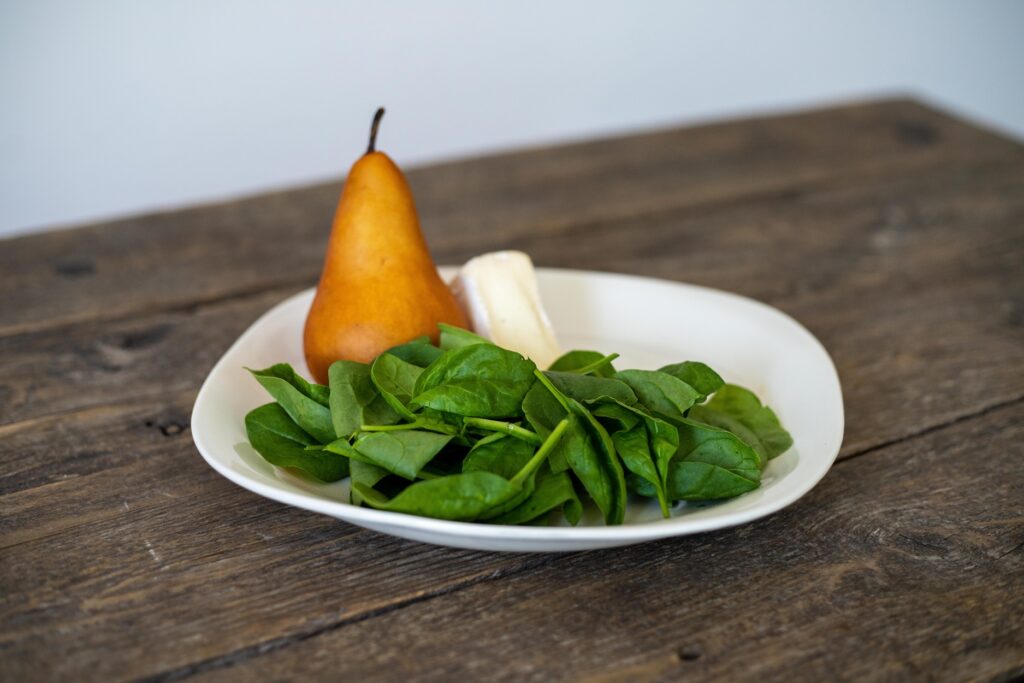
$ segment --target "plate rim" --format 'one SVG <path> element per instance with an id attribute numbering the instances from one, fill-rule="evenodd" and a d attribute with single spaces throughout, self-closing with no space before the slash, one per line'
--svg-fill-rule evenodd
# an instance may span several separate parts
<path id="1" fill-rule="evenodd" d="M 642 284 L 672 285 L 716 296 L 723 296 L 783 318 L 811 343 L 827 362 L 829 380 L 839 397 L 838 438 L 834 453 L 822 459 L 815 470 L 807 474 L 794 489 L 757 507 L 699 519 L 680 517 L 613 526 L 545 527 L 483 524 L 478 522 L 444 520 L 370 508 L 318 497 L 311 493 L 287 491 L 259 481 L 222 463 L 212 455 L 213 448 L 204 443 L 202 434 L 191 429 L 193 443 L 207 464 L 231 482 L 249 491 L 278 502 L 350 522 L 358 522 L 483 541 L 613 542 L 622 541 L 641 542 L 669 537 L 694 534 L 741 525 L 773 514 L 799 500 L 821 481 L 836 461 L 845 435 L 845 410 L 840 379 L 833 360 L 825 347 L 810 331 L 784 311 L 747 296 L 709 287 L 671 280 L 613 272 L 545 267 L 536 269 L 539 274 L 610 278 Z M 253 336 L 263 321 L 299 299 L 310 296 L 316 287 L 310 287 L 287 297 L 264 312 L 228 347 L 207 374 L 197 394 L 190 416 L 190 424 L 195 425 L 210 392 L 213 378 L 237 348 Z M 443 266 L 438 269 L 444 277 L 453 274 L 455 267 Z"/>

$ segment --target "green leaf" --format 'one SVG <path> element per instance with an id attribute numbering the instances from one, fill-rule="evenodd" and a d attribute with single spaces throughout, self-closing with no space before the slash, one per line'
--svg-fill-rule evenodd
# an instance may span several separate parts
<path id="1" fill-rule="evenodd" d="M 356 451 L 347 438 L 343 437 L 333 442 L 322 446 L 322 450 L 342 456 L 349 460 L 351 465 L 351 461 L 358 461 L 370 464 L 373 462 L 365 456 Z"/>
<path id="2" fill-rule="evenodd" d="M 353 505 L 361 505 L 363 498 L 355 490 L 355 484 L 359 484 L 364 487 L 370 488 L 374 487 L 382 480 L 391 474 L 387 470 L 376 465 L 353 459 L 349 462 L 352 487 L 350 491 L 350 500 Z"/>
<path id="3" fill-rule="evenodd" d="M 528 523 L 558 508 L 562 508 L 564 514 L 571 524 L 576 525 L 582 516 L 582 505 L 573 486 L 571 479 L 567 473 L 555 473 L 543 470 L 538 476 L 538 481 L 533 491 L 523 502 L 501 515 L 492 518 L 488 521 L 496 524 L 513 525 Z"/>
<path id="4" fill-rule="evenodd" d="M 539 436 L 546 439 L 561 420 L 567 415 L 567 411 L 542 383 L 536 382 L 527 394 L 523 401 L 522 408 L 528 423 Z M 566 470 L 569 466 L 565 456 L 566 449 L 564 447 L 555 450 L 549 457 L 549 465 L 554 472 L 560 472 Z"/>
<path id="5" fill-rule="evenodd" d="M 327 443 L 337 438 L 332 423 L 331 411 L 328 407 L 329 399 L 329 389 L 321 385 L 312 384 L 299 377 L 288 364 L 277 364 L 263 370 L 249 370 L 256 379 L 281 406 L 296 424 L 320 443 Z"/>
<path id="6" fill-rule="evenodd" d="M 410 420 L 415 419 L 412 411 L 407 407 L 413 396 L 417 380 L 424 371 L 419 367 L 388 353 L 383 353 L 377 357 L 371 365 L 370 376 L 373 383 L 384 399 L 393 410 L 400 415 Z"/>
<path id="7" fill-rule="evenodd" d="M 413 340 L 407 343 L 389 349 L 386 353 L 394 356 L 408 363 L 421 368 L 425 368 L 438 358 L 444 352 L 439 348 L 431 344 L 429 338 L 424 336 Z"/>
<path id="8" fill-rule="evenodd" d="M 386 402 L 371 381 L 369 366 L 358 362 L 342 360 L 332 364 L 329 369 L 330 398 L 329 403 L 333 428 L 338 436 L 349 437 L 358 431 L 361 425 L 389 425 L 399 421 L 399 416 Z"/>
<path id="9" fill-rule="evenodd" d="M 693 361 L 684 361 L 684 362 L 663 366 L 659 371 L 670 375 L 686 383 L 698 392 L 699 396 L 697 402 L 702 403 L 707 397 L 720 389 L 724 384 L 724 380 L 711 368 L 704 363 Z"/>
<path id="10" fill-rule="evenodd" d="M 488 418 L 515 417 L 519 415 L 524 397 L 534 382 L 535 364 L 518 354 L 490 344 L 474 344 L 446 352 L 420 374 L 412 404 L 459 415 Z"/>
<path id="11" fill-rule="evenodd" d="M 591 406 L 592 413 L 606 424 L 613 425 L 608 427 L 610 432 L 631 429 L 641 422 L 645 414 L 633 407 L 629 407 L 614 401 L 601 401 Z"/>
<path id="12" fill-rule="evenodd" d="M 651 483 L 652 488 L 649 492 L 649 497 L 659 496 L 659 503 L 667 490 L 669 463 L 678 451 L 679 437 L 677 428 L 671 423 L 651 415 L 639 404 L 631 406 L 606 401 L 594 406 L 594 415 L 617 423 L 620 430 L 644 429 L 646 433 L 648 453 L 653 460 L 658 476 L 657 480 Z M 639 473 L 626 462 L 627 469 L 635 474 Z M 667 499 L 661 507 L 663 512 L 667 512 Z M 623 455 L 616 442 L 617 450 L 625 462 Z M 632 490 L 636 491 L 636 486 L 632 486 Z"/>
<path id="13" fill-rule="evenodd" d="M 606 356 L 596 351 L 586 350 L 572 350 L 562 355 L 549 367 L 547 371 L 571 372 L 582 374 L 591 374 L 599 377 L 612 378 L 616 372 L 611 362 L 616 358 L 618 354 L 613 354 Z"/>
<path id="14" fill-rule="evenodd" d="M 473 471 L 414 483 L 390 500 L 375 490 L 360 483 L 353 483 L 353 488 L 370 507 L 391 511 L 449 520 L 471 521 L 478 518 L 488 510 L 515 496 L 519 489 L 500 476 L 486 471 Z"/>
<path id="15" fill-rule="evenodd" d="M 642 424 L 637 424 L 633 429 L 621 430 L 612 434 L 612 439 L 617 453 L 628 470 L 653 485 L 663 514 L 667 518 L 669 514 L 669 506 L 664 485 L 656 467 L 654 458 L 652 454 L 646 427 Z"/>
<path id="16" fill-rule="evenodd" d="M 603 514 L 608 524 L 620 524 L 624 516 L 626 494 L 624 475 L 610 437 L 597 420 L 581 403 L 567 397 L 556 388 L 546 373 L 538 373 L 539 382 L 533 387 L 524 402 L 524 410 L 528 420 L 543 437 L 555 429 L 552 419 L 556 424 L 566 417 L 570 417 L 568 429 L 549 457 L 549 465 L 556 473 L 570 468 Z"/>
<path id="17" fill-rule="evenodd" d="M 537 448 L 527 442 L 499 433 L 494 433 L 478 441 L 469 452 L 462 464 L 462 472 L 486 471 L 500 476 L 507 480 L 511 480 L 529 463 Z M 500 515 L 516 507 L 530 496 L 534 488 L 534 477 L 528 477 L 519 491 L 517 495 L 487 511 L 481 518 L 485 519 Z"/>
<path id="18" fill-rule="evenodd" d="M 623 382 L 616 379 L 577 374 L 569 372 L 549 372 L 543 373 L 564 396 L 578 401 L 587 402 L 597 401 L 604 398 L 610 398 L 628 405 L 636 403 L 637 397 L 629 386 Z"/>
<path id="19" fill-rule="evenodd" d="M 367 432 L 359 436 L 354 445 L 355 450 L 373 463 L 401 477 L 412 480 L 418 476 L 421 469 L 437 455 L 453 436 L 430 432 L 411 430 L 389 432 Z"/>
<path id="20" fill-rule="evenodd" d="M 606 503 L 607 507 L 602 507 L 599 501 L 595 500 L 604 513 L 606 523 L 612 525 L 621 524 L 624 519 L 627 496 L 626 484 L 623 469 L 610 436 L 597 419 L 579 402 L 571 401 L 571 407 L 582 420 L 593 444 L 594 450 L 601 462 L 611 499 L 610 503 Z M 571 455 L 567 454 L 571 468 L 573 465 Z M 573 471 L 579 476 L 577 469 L 573 466 Z M 587 484 L 580 478 L 582 483 Z"/>
<path id="21" fill-rule="evenodd" d="M 280 378 L 291 385 L 302 394 L 325 406 L 329 404 L 329 390 L 327 386 L 317 384 L 309 382 L 296 372 L 289 363 L 277 363 L 263 370 L 255 371 L 250 370 L 254 375 Z"/>
<path id="22" fill-rule="evenodd" d="M 307 450 L 307 446 L 315 445 L 315 440 L 296 425 L 280 405 L 276 403 L 268 403 L 249 412 L 245 418 L 245 426 L 248 439 L 255 451 L 274 466 L 299 469 L 319 480 L 329 482 L 339 480 L 348 474 L 348 462 L 345 458 L 318 450 Z"/>
<path id="23" fill-rule="evenodd" d="M 677 421 L 683 418 L 686 412 L 695 402 L 699 396 L 698 392 L 686 383 L 670 375 L 656 371 L 636 370 L 628 370 L 617 373 L 616 378 L 629 385 L 644 406 L 654 413 L 673 421 Z"/>
<path id="24" fill-rule="evenodd" d="M 538 448 L 526 442 L 500 433 L 495 433 L 479 441 L 468 453 L 462 464 L 462 472 L 487 471 L 499 475 L 508 480 L 512 479 L 530 460 Z"/>
<path id="25" fill-rule="evenodd" d="M 444 351 L 461 348 L 472 345 L 479 344 L 491 344 L 493 343 L 489 340 L 465 329 L 439 322 L 438 327 L 440 331 L 440 348 Z"/>
<path id="26" fill-rule="evenodd" d="M 652 417 L 645 417 L 644 421 L 648 436 L 649 446 L 655 461 L 656 467 L 662 484 L 661 489 L 668 494 L 668 478 L 670 470 L 670 462 L 679 450 L 680 440 L 679 431 L 676 426 L 668 422 Z"/>
<path id="27" fill-rule="evenodd" d="M 668 488 L 669 496 L 674 500 L 706 500 L 730 498 L 757 488 L 760 484 L 761 470 L 757 453 L 740 439 L 729 432 L 687 419 L 680 422 L 678 431 L 680 442 L 678 453 L 669 466 Z"/>
<path id="28" fill-rule="evenodd" d="M 646 480 L 630 471 L 626 471 L 627 490 L 632 493 L 639 496 L 649 498 L 657 498 L 657 487 Z"/>
<path id="29" fill-rule="evenodd" d="M 737 385 L 727 384 L 715 393 L 706 405 L 694 407 L 690 416 L 694 420 L 733 432 L 762 456 L 762 464 L 788 450 L 793 444 L 792 437 L 781 425 L 775 413 L 768 407 L 763 405 L 754 393 Z"/>

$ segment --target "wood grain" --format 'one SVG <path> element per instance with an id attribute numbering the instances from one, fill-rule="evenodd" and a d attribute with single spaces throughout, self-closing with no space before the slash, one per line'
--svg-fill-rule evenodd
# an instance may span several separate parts
<path id="1" fill-rule="evenodd" d="M 90 321 L 0 338 L 0 425 L 137 399 L 152 398 L 189 390 L 195 392 L 214 364 L 240 334 L 263 313 L 294 291 L 277 289 L 190 309 L 146 315 L 113 321 Z"/>
<path id="2" fill-rule="evenodd" d="M 180 395 L 169 402 L 94 409 L 75 414 L 73 424 L 60 427 L 56 417 L 4 436 L 4 443 L 21 458 L 5 462 L 0 527 L 0 586 L 4 587 L 0 611 L 0 672 L 4 680 L 121 680 L 185 666 L 195 659 L 212 657 L 262 641 L 267 632 L 294 639 L 340 620 L 358 619 L 505 572 L 518 571 L 545 561 L 544 557 L 447 550 L 390 538 L 254 496 L 213 473 L 195 453 L 188 431 L 175 428 L 190 406 L 191 395 Z M 83 455 L 68 467 L 52 466 L 47 455 L 77 448 Z"/>
<path id="3" fill-rule="evenodd" d="M 439 165 L 409 173 L 428 240 L 440 262 L 460 262 L 470 255 L 576 224 L 668 208 L 699 207 L 791 193 L 831 177 L 893 177 L 960 160 L 1020 158 L 1021 148 L 910 101 L 895 101 L 881 107 L 874 104 L 669 131 Z M 311 188 L 268 194 L 246 200 L 145 216 L 68 231 L 8 240 L 0 255 L 0 334 L 9 334 L 81 320 L 117 318 L 146 311 L 177 309 L 236 295 L 311 284 L 318 275 L 329 223 L 341 184 L 335 182 Z M 569 265 L 553 258 L 544 265 Z"/>
<path id="4" fill-rule="evenodd" d="M 612 680 L 653 681 L 695 677 L 700 680 L 986 680 L 1024 665 L 1024 545 L 1024 471 L 1018 465 L 1024 454 L 1024 401 L 965 424 L 949 427 L 890 449 L 882 456 L 854 458 L 837 466 L 817 489 L 786 511 L 741 528 L 625 549 L 574 554 L 502 580 L 479 583 L 453 594 L 369 620 L 343 626 L 259 656 L 213 662 L 201 680 L 291 679 L 296 680 L 360 680 L 386 673 L 386 680 Z"/>
<path id="5" fill-rule="evenodd" d="M 597 223 L 583 241 L 576 232 L 553 234 L 518 245 L 541 258 L 568 253 L 573 266 L 602 270 L 622 269 L 719 287 L 765 299 L 808 324 L 830 350 L 839 368 L 850 412 L 844 453 L 857 452 L 1024 395 L 1024 373 L 1006 373 L 1005 367 L 1024 365 L 1024 226 L 1024 165 L 998 162 L 963 169 L 942 167 L 884 183 L 832 183 L 782 199 L 767 199 L 695 212 L 677 212 Z M 218 356 L 253 319 L 293 289 L 287 288 L 178 311 L 112 322 L 94 321 L 0 338 L 0 423 L 197 387 Z M 970 233 L 972 245 L 965 249 L 959 236 Z"/>
<path id="6" fill-rule="evenodd" d="M 452 262 L 496 246 L 526 249 L 541 264 L 646 274 L 714 286 L 760 298 L 794 315 L 820 337 L 836 361 L 844 386 L 848 427 L 840 464 L 812 495 L 788 511 L 740 529 L 617 551 L 561 556 L 500 555 L 434 548 L 392 539 L 260 499 L 220 478 L 197 457 L 187 420 L 199 381 L 239 332 L 274 302 L 314 282 L 337 183 L 4 242 L 0 252 L 0 680 L 126 680 L 138 678 L 405 678 L 409 676 L 534 679 L 829 678 L 985 680 L 1024 671 L 1021 643 L 1022 481 L 1017 471 L 1024 379 L 1024 148 L 910 101 L 893 101 L 549 148 L 446 164 L 410 174 L 438 260 Z"/>

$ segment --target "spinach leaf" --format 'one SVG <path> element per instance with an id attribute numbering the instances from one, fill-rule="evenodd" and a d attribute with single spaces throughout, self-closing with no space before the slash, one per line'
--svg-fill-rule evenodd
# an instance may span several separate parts
<path id="1" fill-rule="evenodd" d="M 439 322 L 438 327 L 440 331 L 440 349 L 444 351 L 461 348 L 476 344 L 491 344 L 493 343 L 489 340 L 465 329 Z"/>
<path id="2" fill-rule="evenodd" d="M 351 482 L 353 486 L 350 491 L 350 502 L 355 505 L 360 505 L 363 500 L 362 496 L 357 493 L 354 487 L 355 484 L 360 484 L 361 486 L 371 488 L 375 486 L 390 474 L 387 470 L 378 466 L 353 459 L 349 462 L 350 470 Z"/>
<path id="3" fill-rule="evenodd" d="M 670 375 L 656 371 L 634 370 L 627 370 L 617 373 L 616 378 L 629 385 L 644 406 L 654 413 L 670 420 L 675 421 L 682 419 L 687 411 L 695 402 L 699 396 L 698 392 L 686 383 Z"/>
<path id="4" fill-rule="evenodd" d="M 397 422 L 399 417 L 383 398 L 371 381 L 369 366 L 358 362 L 341 360 L 332 364 L 329 369 L 330 398 L 329 403 L 334 432 L 340 437 L 349 437 L 358 431 L 362 425 L 388 425 Z"/>
<path id="5" fill-rule="evenodd" d="M 383 353 L 376 358 L 371 366 L 370 375 L 372 381 L 384 399 L 396 413 L 408 419 L 415 419 L 411 410 L 407 407 L 414 394 L 416 382 L 424 370 L 389 353 Z"/>
<path id="6" fill-rule="evenodd" d="M 731 498 L 756 488 L 760 485 L 760 474 L 759 457 L 753 449 L 733 434 L 686 418 L 679 425 L 680 444 L 678 454 L 670 462 L 668 482 L 668 494 L 674 500 L 705 500 Z"/>
<path id="7" fill-rule="evenodd" d="M 580 374 L 591 374 L 599 377 L 612 378 L 616 372 L 612 362 L 619 354 L 613 354 L 606 356 L 596 351 L 586 350 L 573 350 L 564 354 L 553 362 L 547 371 L 574 372 Z"/>
<path id="8" fill-rule="evenodd" d="M 537 448 L 529 443 L 500 433 L 495 433 L 482 439 L 474 445 L 462 464 L 462 472 L 486 471 L 496 474 L 507 480 L 512 479 L 529 463 Z M 534 489 L 534 477 L 527 477 L 517 495 L 487 511 L 482 516 L 483 520 L 500 515 L 516 507 L 530 496 Z"/>
<path id="9" fill-rule="evenodd" d="M 262 370 L 248 370 L 271 395 L 298 426 L 311 435 L 320 443 L 328 443 L 336 438 L 328 405 L 329 388 L 319 385 L 310 384 L 296 374 L 288 364 L 278 364 Z"/>
<path id="10" fill-rule="evenodd" d="M 295 424 L 283 408 L 278 403 L 269 403 L 250 411 L 245 418 L 246 435 L 251 445 L 262 457 L 275 466 L 299 469 L 319 480 L 327 482 L 339 480 L 348 474 L 348 461 L 343 457 L 318 450 L 307 450 L 307 446 L 315 446 L 315 440 Z"/>
<path id="11" fill-rule="evenodd" d="M 579 402 L 570 400 L 570 406 L 576 416 L 581 417 L 593 445 L 593 450 L 598 456 L 611 499 L 603 508 L 599 501 L 595 500 L 604 513 L 606 523 L 612 525 L 621 524 L 624 519 L 627 496 L 625 479 L 623 469 L 610 436 L 597 419 L 584 407 Z M 567 453 L 567 459 L 579 477 L 577 469 L 573 466 L 572 453 Z M 580 476 L 581 483 L 586 484 Z"/>
<path id="12" fill-rule="evenodd" d="M 659 371 L 673 376 L 689 385 L 699 393 L 698 403 L 702 403 L 707 397 L 720 389 L 724 384 L 724 380 L 712 369 L 704 363 L 693 361 L 685 361 L 680 363 L 664 366 Z"/>
<path id="13" fill-rule="evenodd" d="M 353 482 L 353 489 L 371 507 L 391 511 L 449 520 L 471 521 L 478 518 L 488 510 L 515 496 L 519 489 L 500 476 L 486 471 L 475 471 L 414 483 L 393 498 L 389 500 L 372 488 Z"/>
<path id="14" fill-rule="evenodd" d="M 614 445 L 605 430 L 582 404 L 562 394 L 546 374 L 537 372 L 538 382 L 524 400 L 524 410 L 528 419 L 540 435 L 548 434 L 555 428 L 551 420 L 560 421 L 568 416 L 569 424 L 566 433 L 553 449 L 548 461 L 552 470 L 557 473 L 570 468 L 603 514 L 609 524 L 621 524 L 625 507 L 625 483 L 622 468 L 614 452 Z"/>
<path id="15" fill-rule="evenodd" d="M 429 338 L 424 336 L 390 349 L 385 352 L 417 367 L 424 368 L 437 359 L 444 352 L 439 348 L 431 344 Z"/>
<path id="16" fill-rule="evenodd" d="M 655 490 L 663 516 L 669 517 L 669 506 L 664 485 L 656 467 L 652 454 L 646 427 L 640 423 L 631 429 L 617 431 L 611 435 L 617 453 L 628 470 L 651 484 Z"/>
<path id="17" fill-rule="evenodd" d="M 529 443 L 500 433 L 495 433 L 477 442 L 466 456 L 462 464 L 462 472 L 485 471 L 497 474 L 508 480 L 516 476 L 519 472 L 530 460 L 537 448 Z"/>
<path id="18" fill-rule="evenodd" d="M 605 424 L 615 424 L 608 427 L 609 431 L 628 430 L 639 424 L 645 415 L 633 407 L 629 407 L 614 401 L 602 401 L 591 406 L 592 412 L 595 416 L 602 419 Z"/>
<path id="19" fill-rule="evenodd" d="M 513 417 L 520 415 L 522 401 L 534 381 L 535 364 L 518 354 L 490 344 L 474 344 L 446 352 L 421 373 L 415 388 L 416 394 L 411 405 L 431 408 L 459 415 L 488 418 Z"/>
<path id="20" fill-rule="evenodd" d="M 668 489 L 668 478 L 670 470 L 670 462 L 679 450 L 680 442 L 679 430 L 676 426 L 668 422 L 652 417 L 645 417 L 644 421 L 648 436 L 649 444 L 662 485 L 661 489 L 667 493 Z"/>
<path id="21" fill-rule="evenodd" d="M 627 490 L 632 493 L 639 496 L 649 498 L 657 498 L 657 489 L 655 485 L 630 471 L 626 471 Z"/>
<path id="22" fill-rule="evenodd" d="M 452 438 L 448 435 L 415 430 L 387 432 L 367 432 L 359 436 L 354 445 L 355 450 L 373 463 L 397 475 L 410 480 L 415 479 L 426 464 L 431 461 Z"/>
<path id="23" fill-rule="evenodd" d="M 494 524 L 516 525 L 530 522 L 560 507 L 571 524 L 576 525 L 582 516 L 582 505 L 573 486 L 571 479 L 567 473 L 553 473 L 549 470 L 538 473 L 538 481 L 531 495 L 518 505 L 503 514 L 489 519 Z"/>
<path id="24" fill-rule="evenodd" d="M 594 406 L 594 415 L 619 424 L 621 430 L 639 429 L 638 425 L 641 421 L 646 432 L 648 451 L 654 463 L 658 476 L 657 482 L 651 483 L 655 488 L 650 491 L 650 497 L 667 490 L 669 463 L 679 449 L 679 439 L 678 430 L 672 423 L 658 418 L 647 412 L 640 404 L 630 406 L 606 401 Z M 627 469 L 637 473 L 627 461 Z M 668 505 L 662 505 L 663 513 Z M 623 452 L 619 451 L 621 457 Z"/>
<path id="25" fill-rule="evenodd" d="M 782 426 L 774 412 L 768 407 L 763 405 L 754 393 L 737 385 L 727 384 L 715 393 L 706 405 L 695 407 L 691 414 L 692 419 L 733 432 L 756 451 L 762 457 L 762 466 L 770 459 L 774 458 L 788 450 L 793 444 L 792 438 Z"/>
<path id="26" fill-rule="evenodd" d="M 368 464 L 373 464 L 373 460 L 355 450 L 355 449 L 348 439 L 344 437 L 330 443 L 322 446 L 322 450 L 343 456 L 350 461 L 359 461 Z"/>
<path id="27" fill-rule="evenodd" d="M 628 405 L 637 403 L 637 397 L 629 386 L 620 380 L 566 372 L 548 372 L 543 373 L 564 396 L 579 401 L 588 402 L 597 401 L 603 398 L 610 398 Z"/>
<path id="28" fill-rule="evenodd" d="M 301 393 L 324 406 L 328 405 L 329 395 L 329 390 L 327 386 L 317 384 L 309 382 L 296 372 L 289 363 L 277 363 L 265 369 L 257 371 L 250 370 L 255 376 L 276 377 L 288 383 Z"/>
<path id="29" fill-rule="evenodd" d="M 567 411 L 542 383 L 536 382 L 526 395 L 522 404 L 522 408 L 528 422 L 539 436 L 546 439 L 562 419 L 567 415 Z M 548 464 L 555 473 L 565 471 L 569 466 L 565 457 L 566 447 L 556 449 L 549 457 Z"/>
<path id="30" fill-rule="evenodd" d="M 536 433 L 545 438 L 566 415 L 567 411 L 543 383 L 538 382 L 533 384 L 523 400 L 522 409 L 527 421 Z"/>

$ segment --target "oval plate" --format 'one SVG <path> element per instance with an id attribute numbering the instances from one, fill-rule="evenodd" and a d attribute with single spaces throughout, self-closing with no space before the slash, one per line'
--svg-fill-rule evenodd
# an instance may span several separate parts
<path id="1" fill-rule="evenodd" d="M 282 302 L 258 319 L 232 346 L 210 372 L 197 397 L 191 423 L 194 441 L 203 458 L 218 472 L 240 486 L 277 501 L 324 514 L 383 533 L 429 543 L 480 550 L 553 552 L 611 547 L 739 525 L 780 510 L 803 496 L 826 474 L 838 454 L 843 435 L 844 418 L 841 388 L 833 363 L 822 345 L 799 323 L 772 307 L 737 295 L 701 287 L 634 276 L 538 268 L 541 296 L 563 347 L 621 353 L 617 367 L 652 369 L 683 360 L 701 360 L 717 370 L 727 381 L 747 386 L 772 407 L 794 438 L 794 447 L 768 464 L 759 489 L 720 504 L 676 505 L 670 519 L 662 519 L 655 505 L 631 502 L 623 526 L 606 527 L 591 513 L 577 526 L 507 526 L 437 520 L 350 505 L 348 480 L 322 485 L 268 465 L 247 443 L 243 422 L 246 412 L 271 400 L 243 367 L 259 368 L 286 361 L 303 372 L 302 329 L 314 292 L 311 288 Z M 450 277 L 455 269 L 441 268 L 442 276 Z"/>

